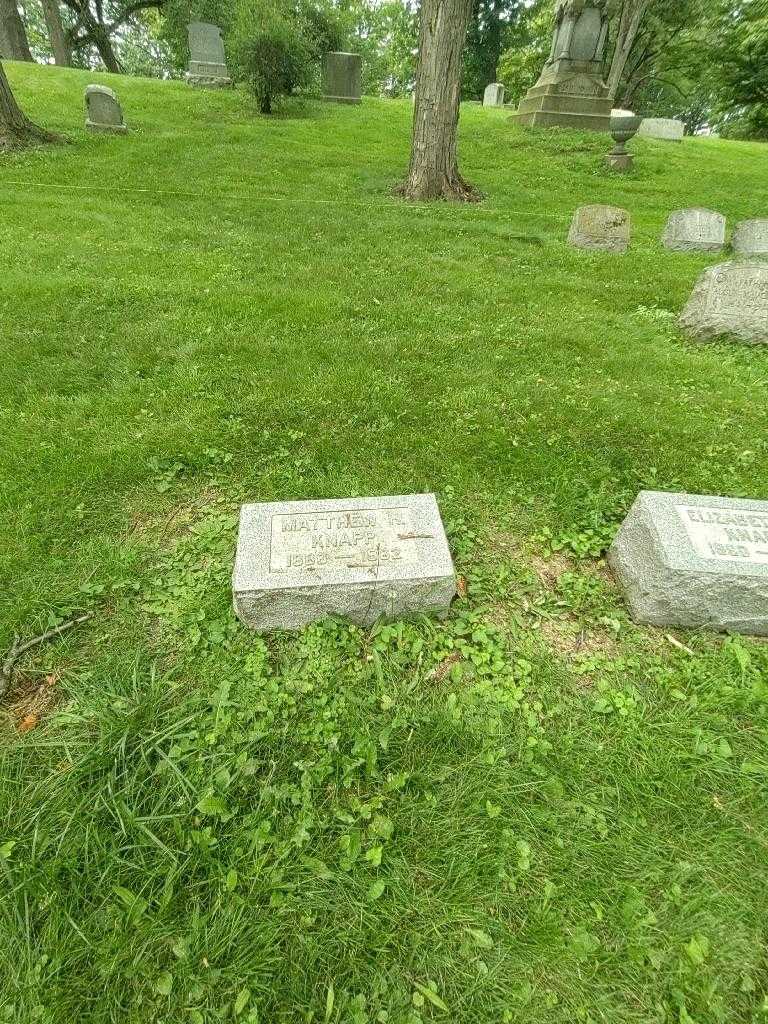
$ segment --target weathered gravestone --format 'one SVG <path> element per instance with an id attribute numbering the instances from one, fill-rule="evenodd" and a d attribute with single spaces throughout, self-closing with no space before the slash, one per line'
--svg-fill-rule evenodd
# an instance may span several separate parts
<path id="1" fill-rule="evenodd" d="M 701 208 L 691 208 L 675 211 L 670 215 L 662 239 L 663 245 L 670 250 L 681 251 L 696 251 L 721 252 L 725 246 L 726 218 L 717 212 Z"/>
<path id="2" fill-rule="evenodd" d="M 483 102 L 483 107 L 504 107 L 505 88 L 504 84 L 500 83 L 492 83 L 485 87 Z"/>
<path id="3" fill-rule="evenodd" d="M 188 71 L 185 77 L 188 83 L 193 86 L 213 88 L 222 88 L 232 86 L 232 81 L 227 68 L 224 45 L 221 30 L 215 25 L 202 22 L 193 22 L 188 25 L 188 35 L 190 54 L 190 62 Z"/>
<path id="4" fill-rule="evenodd" d="M 454 569 L 435 496 L 429 493 L 405 496 L 243 505 L 233 579 L 234 606 L 239 617 L 248 627 L 261 631 L 297 628 L 330 615 L 342 615 L 363 626 L 383 618 L 394 618 L 416 613 L 446 614 L 457 589 Z"/>
<path id="5" fill-rule="evenodd" d="M 125 134 L 128 130 L 124 122 L 122 109 L 115 93 L 110 88 L 100 85 L 88 85 L 85 91 L 86 119 L 86 128 L 91 131 Z"/>
<path id="6" fill-rule="evenodd" d="M 740 256 L 753 256 L 764 257 L 768 256 L 768 219 L 755 219 L 740 222 L 735 226 L 732 242 L 734 252 Z"/>
<path id="7" fill-rule="evenodd" d="M 697 282 L 691 297 L 680 318 L 680 326 L 696 339 L 706 341 L 729 335 L 743 342 L 753 344 L 768 343 L 768 263 L 744 260 L 727 262 L 710 268 L 702 273 Z"/>
<path id="8" fill-rule="evenodd" d="M 362 59 L 359 54 L 340 52 L 330 52 L 325 54 L 323 66 L 323 99 L 342 103 L 357 104 L 361 102 L 362 80 Z"/>
<path id="9" fill-rule="evenodd" d="M 608 560 L 624 592 L 634 621 L 658 626 L 699 627 L 768 636 L 768 502 L 662 492 L 644 491 L 640 493 L 609 551 Z"/>
<path id="10" fill-rule="evenodd" d="M 627 251 L 630 239 L 630 215 L 628 211 L 616 207 L 601 205 L 587 205 L 577 209 L 572 222 L 568 238 L 569 243 L 578 248 L 594 250 L 605 250 L 620 253 Z"/>
<path id="11" fill-rule="evenodd" d="M 638 131 L 638 136 L 660 140 L 680 142 L 684 138 L 685 124 L 681 120 L 662 118 L 646 118 L 642 122 Z"/>

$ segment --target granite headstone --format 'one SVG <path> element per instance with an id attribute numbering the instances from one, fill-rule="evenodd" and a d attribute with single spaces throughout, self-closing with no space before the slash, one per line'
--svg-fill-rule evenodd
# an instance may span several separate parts
<path id="1" fill-rule="evenodd" d="M 607 559 L 625 595 L 633 619 L 639 623 L 668 627 L 702 628 L 768 636 L 768 502 L 665 492 L 644 491 L 639 494 L 610 549 Z"/>
<path id="2" fill-rule="evenodd" d="M 503 83 L 492 83 L 487 85 L 484 92 L 483 103 L 484 107 L 504 107 L 505 87 Z"/>
<path id="3" fill-rule="evenodd" d="M 683 140 L 685 129 L 684 122 L 676 119 L 662 118 L 645 118 L 642 122 L 638 131 L 639 136 L 658 140 L 679 142 Z"/>
<path id="4" fill-rule="evenodd" d="M 593 250 L 604 250 L 623 254 L 627 250 L 630 240 L 630 215 L 628 211 L 617 207 L 602 205 L 588 205 L 579 208 L 574 215 L 568 238 L 570 244 L 579 248 Z"/>
<path id="5" fill-rule="evenodd" d="M 362 80 L 362 59 L 359 54 L 342 52 L 330 52 L 325 54 L 323 65 L 323 98 L 335 102 L 351 104 L 361 104 Z"/>
<path id="6" fill-rule="evenodd" d="M 768 219 L 754 219 L 740 222 L 735 226 L 732 242 L 733 250 L 738 256 L 759 257 L 768 257 Z"/>
<path id="7" fill-rule="evenodd" d="M 124 134 L 128 131 L 124 121 L 122 109 L 115 92 L 106 86 L 93 84 L 86 87 L 85 94 L 86 118 L 86 127 L 89 131 Z"/>
<path id="8" fill-rule="evenodd" d="M 680 318 L 680 326 L 697 340 L 708 341 L 727 336 L 749 344 L 768 344 L 768 263 L 755 260 L 739 260 L 723 263 L 705 270 L 698 279 L 691 297 Z"/>
<path id="9" fill-rule="evenodd" d="M 325 500 L 243 505 L 233 579 L 234 606 L 238 616 L 250 628 L 261 631 L 298 628 L 333 614 L 367 626 L 381 618 L 393 618 L 419 613 L 446 614 L 456 591 L 454 567 L 434 494 Z"/>
<path id="10" fill-rule="evenodd" d="M 190 62 L 188 71 L 185 77 L 188 83 L 193 86 L 213 88 L 223 88 L 231 86 L 232 82 L 227 66 L 222 32 L 218 26 L 202 22 L 193 22 L 188 25 L 188 35 L 190 54 Z"/>
<path id="11" fill-rule="evenodd" d="M 717 212 L 702 208 L 690 208 L 673 212 L 669 217 L 662 239 L 663 245 L 670 250 L 685 251 L 721 252 L 725 246 L 726 218 Z"/>

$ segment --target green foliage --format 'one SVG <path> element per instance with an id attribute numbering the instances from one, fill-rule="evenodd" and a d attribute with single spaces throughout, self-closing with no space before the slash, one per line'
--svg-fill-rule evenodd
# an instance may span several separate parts
<path id="1" fill-rule="evenodd" d="M 257 100 L 262 113 L 270 114 L 275 99 L 311 85 L 317 79 L 319 64 L 325 51 L 340 49 L 342 37 L 339 23 L 330 10 L 303 1 L 298 7 L 276 0 L 239 0 L 234 29 L 234 66 Z"/>
<path id="2" fill-rule="evenodd" d="M 348 31 L 351 49 L 362 55 L 363 90 L 365 94 L 398 97 L 409 95 L 414 88 L 419 29 L 418 5 L 412 0 L 385 0 L 380 5 L 364 0 L 355 0 L 345 9 L 344 18 Z"/>
<path id="3" fill-rule="evenodd" d="M 712 25 L 708 40 L 711 46 L 710 67 L 716 90 L 716 119 L 722 134 L 730 137 L 768 140 L 768 8 L 763 0 L 745 0 L 734 9 L 733 3 L 722 3 Z"/>
<path id="4" fill-rule="evenodd" d="M 481 99 L 485 88 L 489 83 L 500 80 L 500 57 L 505 50 L 518 50 L 524 47 L 528 38 L 529 27 L 536 10 L 543 8 L 545 0 L 538 0 L 533 7 L 525 0 L 474 0 L 463 61 L 462 94 L 464 98 Z M 551 26 L 551 7 L 548 20 Z"/>
<path id="5" fill-rule="evenodd" d="M 498 78 L 505 86 L 505 99 L 514 106 L 536 81 L 541 72 L 550 47 L 553 21 L 551 5 L 545 0 L 538 0 L 521 11 L 514 35 L 509 45 L 499 57 L 498 68 Z"/>

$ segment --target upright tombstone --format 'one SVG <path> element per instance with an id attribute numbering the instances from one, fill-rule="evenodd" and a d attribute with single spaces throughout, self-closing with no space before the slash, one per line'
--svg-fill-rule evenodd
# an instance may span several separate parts
<path id="1" fill-rule="evenodd" d="M 603 79 L 603 62 L 608 34 L 610 14 L 608 0 L 557 0 L 556 21 L 550 54 L 540 77 L 521 102 L 514 120 L 525 126 L 559 126 L 608 132 L 610 128 L 611 106 L 608 89 Z"/>
<path id="2" fill-rule="evenodd" d="M 629 248 L 631 224 L 629 211 L 616 207 L 603 205 L 588 205 L 579 208 L 574 215 L 568 238 L 569 243 L 578 248 L 590 250 L 600 250 L 623 253 Z"/>
<path id="3" fill-rule="evenodd" d="M 202 22 L 193 22 L 188 25 L 188 35 L 190 54 L 190 65 L 185 77 L 189 84 L 197 87 L 224 88 L 233 85 L 227 68 L 225 50 L 221 30 L 215 25 Z"/>
<path id="4" fill-rule="evenodd" d="M 661 241 L 667 249 L 678 251 L 720 252 L 725 248 L 726 218 L 717 212 L 702 208 L 692 208 L 675 211 L 670 215 Z"/>
<path id="5" fill-rule="evenodd" d="M 106 86 L 92 84 L 86 87 L 85 94 L 86 118 L 86 127 L 89 131 L 124 134 L 128 131 L 124 121 L 122 109 L 115 92 Z"/>
<path id="6" fill-rule="evenodd" d="M 638 131 L 639 136 L 658 140 L 679 142 L 683 140 L 685 129 L 685 123 L 677 119 L 656 118 L 645 118 L 642 122 Z"/>
<path id="7" fill-rule="evenodd" d="M 323 99 L 340 103 L 355 104 L 361 103 L 362 85 L 362 59 L 359 54 L 340 52 L 330 52 L 325 54 L 323 66 Z"/>
<path id="8" fill-rule="evenodd" d="M 668 627 L 704 628 L 768 636 L 768 502 L 674 493 L 645 491 L 639 494 L 608 553 L 608 561 L 625 594 L 632 618 L 639 623 Z"/>
<path id="9" fill-rule="evenodd" d="M 381 618 L 393 618 L 419 613 L 446 614 L 455 595 L 456 583 L 453 565 L 435 496 L 431 494 L 242 505 L 233 581 L 234 607 L 239 618 L 250 628 L 261 631 L 298 628 L 331 615 L 344 616 L 361 625 L 369 625 Z"/>
<path id="10" fill-rule="evenodd" d="M 503 83 L 492 83 L 487 85 L 484 92 L 483 103 L 483 107 L 504 107 L 505 87 Z"/>
<path id="11" fill-rule="evenodd" d="M 734 253 L 739 256 L 756 257 L 768 257 L 768 219 L 754 219 L 740 222 L 735 226 L 732 242 Z"/>
<path id="12" fill-rule="evenodd" d="M 717 265 L 704 271 L 698 279 L 691 297 L 680 318 L 680 326 L 696 340 L 707 341 L 729 336 L 747 344 L 768 344 L 768 263 L 756 260 L 738 260 Z"/>

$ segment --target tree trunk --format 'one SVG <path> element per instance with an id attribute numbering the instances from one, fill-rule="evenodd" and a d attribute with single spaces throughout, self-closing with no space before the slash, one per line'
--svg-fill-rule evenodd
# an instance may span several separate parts
<path id="1" fill-rule="evenodd" d="M 30 50 L 25 28 L 16 4 L 16 0 L 0 0 L 0 56 L 6 59 L 32 62 L 33 58 Z"/>
<path id="2" fill-rule="evenodd" d="M 76 0 L 68 5 L 76 11 L 77 18 L 72 38 L 76 48 L 89 45 L 95 46 L 106 70 L 116 74 L 122 73 L 122 68 L 116 55 L 113 46 L 107 27 L 100 19 L 102 17 L 100 5 L 97 5 L 98 19 L 90 9 L 90 0 Z M 77 32 L 79 28 L 83 28 L 84 34 L 78 37 Z"/>
<path id="3" fill-rule="evenodd" d="M 613 56 L 607 82 L 610 99 L 615 101 L 624 71 L 650 0 L 625 0 L 622 9 Z"/>
<path id="4" fill-rule="evenodd" d="M 56 65 L 70 67 L 72 59 L 71 52 L 64 32 L 58 0 L 42 0 L 43 11 L 53 54 Z"/>
<path id="5" fill-rule="evenodd" d="M 473 0 L 422 0 L 421 23 L 410 165 L 407 179 L 400 191 L 406 198 L 418 200 L 435 199 L 477 200 L 481 196 L 460 177 L 458 166 L 457 145 L 462 61 L 462 54 Z"/>
<path id="6" fill-rule="evenodd" d="M 33 124 L 27 119 L 19 107 L 14 97 L 3 68 L 0 63 L 0 151 L 8 148 L 30 144 L 35 142 L 56 141 L 56 137 Z"/>

